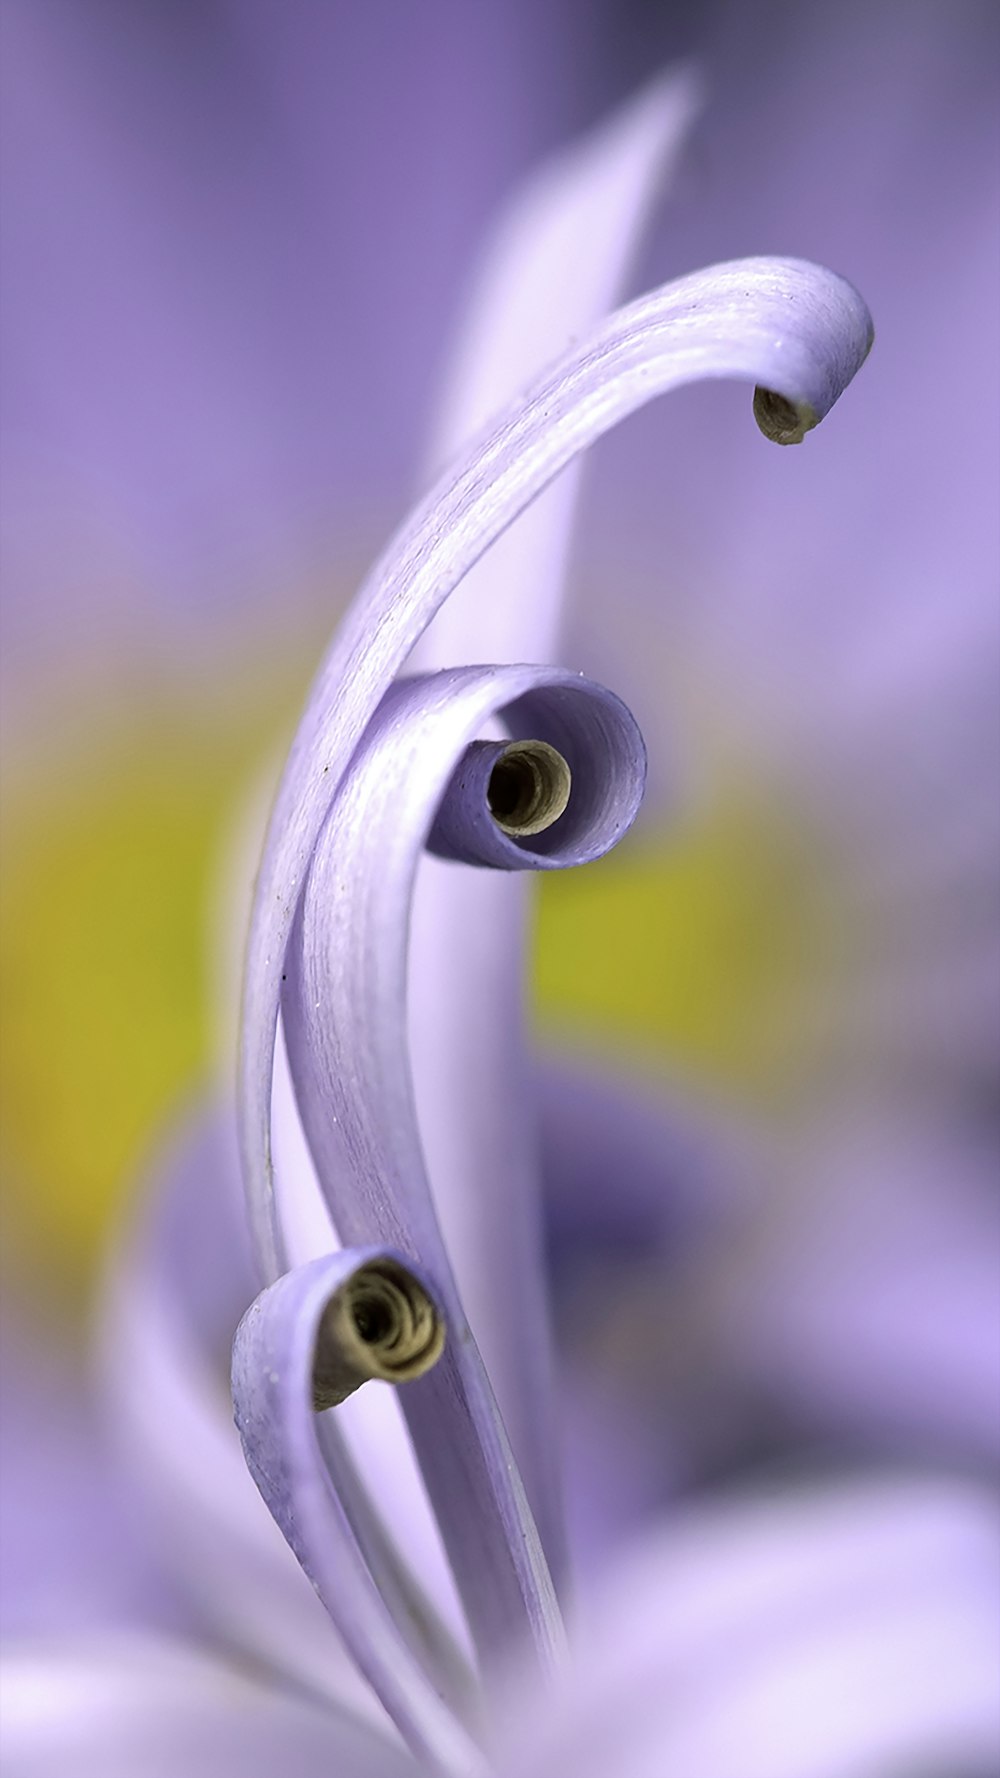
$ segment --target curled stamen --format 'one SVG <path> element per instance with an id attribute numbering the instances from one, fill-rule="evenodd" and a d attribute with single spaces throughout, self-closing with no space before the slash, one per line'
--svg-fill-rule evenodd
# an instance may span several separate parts
<path id="1" fill-rule="evenodd" d="M 764 393 L 756 399 L 758 422 L 774 440 L 792 442 L 829 411 L 865 359 L 874 337 L 870 314 L 856 291 L 836 275 L 802 261 L 763 258 L 729 262 L 683 277 L 616 312 L 579 342 L 455 461 L 375 565 L 321 666 L 278 794 L 256 888 L 244 986 L 240 1086 L 241 1151 L 261 1268 L 274 1279 L 286 1268 L 286 1244 L 274 1182 L 270 1114 L 277 1021 L 287 953 L 311 859 L 336 797 L 348 787 L 355 753 L 415 643 L 464 577 L 558 474 L 622 419 L 660 394 L 704 376 L 749 379 Z M 483 855 L 477 840 L 475 861 L 511 869 L 513 861 Z M 527 851 L 523 843 L 503 835 L 490 818 L 494 840 Z M 566 818 L 579 803 L 577 763 L 570 753 L 575 792 Z M 783 390 L 787 408 L 776 413 L 770 390 Z M 552 831 L 563 845 L 563 823 Z"/>
<path id="2" fill-rule="evenodd" d="M 796 403 L 774 391 L 759 385 L 754 389 L 753 412 L 759 428 L 766 438 L 781 445 L 800 444 L 807 433 L 819 423 L 819 415 L 807 402 Z"/>
<path id="3" fill-rule="evenodd" d="M 487 802 L 494 821 L 503 832 L 512 837 L 529 837 L 545 831 L 564 813 L 569 801 L 572 780 L 568 763 L 556 749 L 544 741 L 531 740 L 513 743 L 502 751 L 492 769 L 487 788 Z"/>
<path id="4" fill-rule="evenodd" d="M 632 823 L 641 799 L 645 773 L 645 751 L 636 723 L 619 698 L 581 676 L 553 668 L 493 669 L 480 682 L 486 697 L 497 690 L 500 671 L 511 673 L 511 689 L 520 680 L 518 694 L 504 705 L 497 696 L 491 716 L 499 715 L 513 732 L 527 730 L 528 740 L 474 740 L 465 744 L 444 787 L 426 842 L 429 851 L 440 857 L 505 870 L 559 869 L 593 860 L 610 850 Z M 441 676 L 427 676 L 428 711 L 438 708 L 444 684 Z M 390 695 L 383 707 L 399 733 L 402 709 Z M 469 668 L 470 687 L 478 671 Z"/>
<path id="5" fill-rule="evenodd" d="M 435 1365 L 444 1348 L 445 1332 L 443 1318 L 424 1286 L 398 1261 L 380 1257 L 358 1268 L 331 1297 L 323 1313 L 317 1333 L 312 1369 L 312 1402 L 317 1412 L 338 1404 L 368 1380 L 377 1379 L 397 1383 L 414 1380 Z"/>

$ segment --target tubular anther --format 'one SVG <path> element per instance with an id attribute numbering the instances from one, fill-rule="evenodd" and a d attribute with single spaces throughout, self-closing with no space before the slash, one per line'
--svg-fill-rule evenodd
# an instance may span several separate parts
<path id="1" fill-rule="evenodd" d="M 572 783 L 570 768 L 564 757 L 549 744 L 538 740 L 512 742 L 500 755 L 493 766 L 487 789 L 487 802 L 494 820 L 501 831 L 514 838 L 525 838 L 544 832 L 564 813 L 569 801 Z"/>
<path id="2" fill-rule="evenodd" d="M 313 1406 L 317 1412 L 338 1404 L 367 1381 L 375 1379 L 398 1383 L 414 1380 L 431 1368 L 442 1354 L 445 1338 L 444 1321 L 426 1289 L 401 1262 L 381 1257 L 361 1266 L 330 1298 L 319 1324 L 313 1362 L 312 1388 Z"/>

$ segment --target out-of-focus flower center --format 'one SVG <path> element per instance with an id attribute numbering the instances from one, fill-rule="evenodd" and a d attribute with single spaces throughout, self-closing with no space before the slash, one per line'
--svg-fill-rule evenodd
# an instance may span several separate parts
<path id="1" fill-rule="evenodd" d="M 542 883 L 535 963 L 540 1021 L 551 1032 L 592 1027 L 605 1041 L 611 1031 L 630 1044 L 643 1046 L 671 1072 L 678 1070 L 754 1101 L 793 1101 L 829 1060 L 828 1042 L 847 955 L 860 935 L 850 931 L 837 896 L 826 887 L 815 842 L 761 785 L 721 784 L 703 807 L 594 870 Z"/>

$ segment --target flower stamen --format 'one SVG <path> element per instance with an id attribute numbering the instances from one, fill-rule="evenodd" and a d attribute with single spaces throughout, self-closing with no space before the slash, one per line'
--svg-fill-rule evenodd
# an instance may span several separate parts
<path id="1" fill-rule="evenodd" d="M 445 1339 L 444 1319 L 423 1285 L 399 1262 L 381 1257 L 360 1267 L 329 1299 L 318 1328 L 313 1362 L 312 1383 L 313 1408 L 318 1412 L 338 1404 L 368 1380 L 379 1379 L 397 1384 L 417 1379 L 435 1364 L 443 1351 Z"/>
<path id="2" fill-rule="evenodd" d="M 512 743 L 500 755 L 493 767 L 487 787 L 487 802 L 494 821 L 505 834 L 517 838 L 533 836 L 547 830 L 567 810 L 572 782 L 569 764 L 556 749 L 543 741 L 530 740 Z"/>
<path id="3" fill-rule="evenodd" d="M 806 433 L 818 424 L 819 416 L 809 404 L 804 402 L 797 403 L 759 384 L 754 390 L 753 413 L 759 428 L 768 440 L 783 445 L 801 444 Z"/>

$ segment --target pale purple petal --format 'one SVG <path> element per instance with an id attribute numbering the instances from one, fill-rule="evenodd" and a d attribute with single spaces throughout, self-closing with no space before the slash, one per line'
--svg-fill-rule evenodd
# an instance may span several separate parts
<path id="1" fill-rule="evenodd" d="M 157 1778 L 305 1778 L 329 1778 L 333 1772 L 356 1778 L 403 1778 L 419 1770 L 403 1749 L 346 1716 L 277 1688 L 210 1655 L 152 1637 L 138 1635 L 81 1644 L 42 1642 L 9 1649 L 0 1663 L 3 1711 L 0 1723 L 0 1760 L 8 1778 Z"/>
<path id="2" fill-rule="evenodd" d="M 538 1778 L 570 1770 L 580 1778 L 734 1778 L 871 1778 L 886 1772 L 992 1773 L 1000 1756 L 1000 1632 L 996 1610 L 1000 1557 L 995 1501 L 990 1493 L 953 1483 L 912 1480 L 854 1484 L 676 1513 L 672 1524 L 638 1544 L 611 1574 L 588 1613 L 574 1669 L 551 1703 L 532 1708 L 522 1692 L 510 1712 L 499 1767 L 505 1778 Z"/>
<path id="3" fill-rule="evenodd" d="M 564 362 L 425 503 L 362 593 L 317 682 L 287 769 L 258 882 L 245 985 L 242 1124 L 245 1168 L 259 1250 L 268 1270 L 280 1266 L 282 1239 L 275 1213 L 269 1155 L 269 1116 L 276 994 L 287 963 L 287 941 L 323 817 L 338 792 L 338 831 L 348 836 L 371 811 L 358 803 L 356 773 L 344 775 L 351 751 L 415 638 L 462 574 L 551 477 L 612 423 L 659 390 L 702 373 L 744 375 L 783 394 L 762 398 L 778 414 L 762 421 L 761 390 L 754 404 L 758 419 L 776 436 L 817 423 L 866 354 L 872 331 L 864 304 L 843 280 L 798 262 L 759 261 L 719 267 L 643 299 L 599 329 L 586 349 Z M 460 1338 L 467 1374 L 458 1412 L 469 1433 L 444 1455 L 439 1412 L 454 1423 L 454 1400 L 434 1405 L 454 1358 L 413 1392 L 410 1402 L 431 1404 L 416 1443 L 478 1645 L 491 1652 L 529 1628 L 545 1664 L 558 1644 L 558 1618 L 547 1572 L 499 1419 L 476 1353 Z M 394 874 L 385 860 L 379 881 L 394 886 L 368 957 L 372 1006 L 360 1001 L 369 1047 L 353 1046 L 349 1060 L 365 1091 L 354 1105 L 365 1133 L 357 1182 L 395 1243 L 392 1171 L 371 1166 L 413 1124 L 409 1077 L 398 1064 L 374 1079 L 371 1049 L 386 1044 L 396 1064 L 406 1056 L 402 1032 L 379 1029 L 380 1006 L 402 1010 L 405 957 L 400 934 L 386 973 L 381 955 L 400 909 Z M 286 1007 L 290 1057 L 314 1158 L 321 1140 L 328 1146 L 320 1172 L 326 1187 L 357 1158 L 345 1150 L 343 1129 L 329 1121 L 331 1102 L 299 1078 L 305 1061 L 329 1048 L 322 1021 L 306 1023 L 323 999 L 306 984 Z M 430 1265 L 450 1318 L 465 1326 L 445 1283 L 435 1229 L 428 1225 L 404 1251 Z M 354 930 L 331 959 L 333 974 L 346 980 L 360 944 Z M 397 788 L 399 755 L 388 749 L 383 780 Z M 334 878 L 334 907 L 350 884 L 350 870 Z M 499 701 L 510 703 L 531 680 L 506 685 Z M 292 1011 L 304 1013 L 302 1051 Z M 411 1141 L 398 1180 L 412 1164 Z M 387 1238 L 377 1225 L 361 1238 Z M 398 823 L 409 847 L 413 833 Z M 377 985 L 381 968 L 389 991 Z"/>
<path id="4" fill-rule="evenodd" d="M 564 1564 L 558 1453 L 552 1434 L 551 1358 L 542 1277 L 534 1136 L 519 974 L 510 961 L 523 955 L 529 886 L 453 870 L 429 857 L 421 869 L 413 908 L 409 1016 L 418 1114 L 430 1177 L 464 1301 L 474 1305 L 474 1326 L 556 1579 Z M 457 343 L 429 454 L 433 466 L 442 465 L 555 356 L 599 322 L 617 301 L 661 184 L 673 169 L 697 103 L 696 83 L 688 70 L 674 70 L 655 81 L 596 130 L 533 174 L 498 221 L 483 260 L 462 335 Z M 415 646 L 410 665 L 424 669 L 495 660 L 555 660 L 568 547 L 580 485 L 579 460 L 533 504 L 472 569 Z M 508 1313 L 515 1293 L 520 1312 Z"/>
<path id="5" fill-rule="evenodd" d="M 115 1257 L 102 1309 L 100 1348 L 101 1378 L 118 1443 L 121 1465 L 156 1547 L 208 1631 L 321 1697 L 385 1720 L 251 1483 L 234 1423 L 228 1383 L 233 1332 L 256 1290 L 239 1187 L 238 1162 L 229 1122 L 221 1111 L 184 1130 L 166 1151 L 140 1214 Z"/>
<path id="6" fill-rule="evenodd" d="M 666 389 L 702 377 L 738 376 L 779 393 L 803 429 L 822 419 L 864 359 L 871 342 L 871 319 L 856 292 L 837 276 L 797 261 L 758 260 L 731 263 L 680 280 L 621 311 L 549 375 L 451 472 L 405 526 L 360 593 L 318 676 L 286 770 L 259 875 L 246 969 L 241 1067 L 241 1145 L 258 1252 L 269 1276 L 281 1271 L 281 1236 L 275 1224 L 270 1155 L 269 1112 L 275 1029 L 284 955 L 308 863 L 327 809 L 368 720 L 430 617 L 488 546 L 561 469 L 619 420 Z"/>
<path id="7" fill-rule="evenodd" d="M 546 828 L 527 836 L 512 835 L 499 825 L 491 806 L 490 787 L 495 768 L 509 749 L 507 740 L 472 742 L 466 747 L 442 793 L 433 787 L 440 800 L 428 838 L 421 828 L 421 839 L 442 857 L 510 872 L 568 868 L 597 860 L 619 842 L 636 816 L 645 784 L 646 750 L 631 714 L 615 695 L 581 677 L 538 669 L 530 690 L 508 701 L 507 688 L 526 676 L 511 668 L 489 675 L 469 673 L 468 687 L 489 686 L 493 706 L 502 697 L 504 723 L 513 736 L 550 745 L 569 767 L 571 789 L 565 810 Z M 434 705 L 442 695 L 454 695 L 458 704 L 463 683 L 457 674 L 441 674 L 425 682 Z"/>
<path id="8" fill-rule="evenodd" d="M 318 1336 L 325 1311 L 336 1292 L 364 1266 L 397 1258 L 384 1247 L 336 1252 L 294 1270 L 264 1292 L 249 1309 L 238 1329 L 233 1350 L 233 1392 L 236 1420 L 249 1468 L 270 1510 L 363 1673 L 410 1745 L 445 1771 L 463 1772 L 476 1766 L 475 1750 L 457 1715 L 436 1689 L 425 1665 L 426 1629 L 416 1610 L 401 1625 L 372 1574 L 350 1522 L 350 1497 L 330 1483 L 313 1395 Z"/>
<path id="9" fill-rule="evenodd" d="M 88 1634 L 98 1628 L 142 1622 L 173 1630 L 186 1626 L 190 1616 L 148 1539 L 127 1475 L 116 1465 L 114 1448 L 100 1414 L 86 1353 L 68 1347 L 64 1328 L 28 1322 L 12 1313 L 12 1268 L 6 1279 L 7 1299 L 0 1314 L 0 1640 L 57 1633 Z M 45 1301 L 43 1313 L 51 1316 L 51 1304 Z"/>
<path id="10" fill-rule="evenodd" d="M 439 1366 L 406 1393 L 402 1402 L 475 1639 L 483 1653 L 493 1655 L 529 1626 L 546 1662 L 559 1639 L 558 1616 L 541 1550 L 510 1456 L 507 1438 L 453 1279 L 426 1179 L 412 1098 L 406 1026 L 406 951 L 412 879 L 436 811 L 471 738 L 500 713 L 517 733 L 557 743 L 572 768 L 574 789 L 567 812 L 546 832 L 522 843 L 503 839 L 495 861 L 510 868 L 551 868 L 576 861 L 618 838 L 636 812 L 646 769 L 641 740 L 620 701 L 575 676 L 543 668 L 476 668 L 401 681 L 386 698 L 331 809 L 311 866 L 285 974 L 283 1025 L 304 1128 L 339 1237 L 352 1244 L 387 1242 L 430 1271 L 453 1333 Z M 458 788 L 455 798 L 456 833 L 464 821 L 477 832 L 478 804 L 465 804 Z"/>
<path id="11" fill-rule="evenodd" d="M 427 457 L 433 473 L 439 472 L 554 361 L 599 324 L 618 303 L 657 198 L 673 171 L 699 104 L 698 83 L 690 69 L 672 69 L 631 98 L 596 129 L 532 173 L 494 225 L 452 356 Z M 567 554 L 579 490 L 581 464 L 570 468 L 469 573 L 417 643 L 410 665 L 420 671 L 479 662 L 556 659 Z"/>
<path id="12" fill-rule="evenodd" d="M 426 855 L 418 871 L 413 900 L 409 981 L 410 1052 L 421 1140 L 447 1247 L 524 1481 L 525 1488 L 557 1585 L 565 1565 L 560 1451 L 553 1435 L 552 1368 L 540 1223 L 535 1088 L 524 1022 L 524 959 L 531 883 L 489 871 L 470 871 Z"/>
<path id="13" fill-rule="evenodd" d="M 102 1379 L 118 1437 L 123 1468 L 159 1552 L 203 1625 L 296 1684 L 379 1724 L 384 1713 L 291 1554 L 252 1482 L 233 1422 L 228 1377 L 233 1331 L 255 1290 L 230 1123 L 221 1111 L 188 1128 L 167 1150 L 140 1217 L 116 1258 L 102 1315 Z M 333 1416 L 317 1421 L 317 1435 L 354 1536 L 389 1612 L 417 1640 L 420 1655 L 441 1690 L 467 1696 L 472 1685 L 464 1662 L 360 1480 L 358 1468 L 386 1458 L 385 1448 L 363 1448 L 355 1460 Z M 397 1488 L 392 1526 L 410 1555 L 410 1513 L 401 1521 L 398 1492 L 405 1481 L 397 1453 L 390 1453 Z"/>
<path id="14" fill-rule="evenodd" d="M 391 1603 L 398 1593 L 419 1601 L 418 1612 L 429 1629 L 441 1615 L 452 1636 L 468 1647 L 468 1630 L 446 1555 L 407 1432 L 398 1392 L 388 1384 L 377 1383 L 348 1397 L 335 1416 L 327 1416 L 320 1422 L 320 1436 L 335 1485 L 346 1493 L 349 1515 L 382 1593 Z M 272 1119 L 282 1222 L 294 1266 L 321 1256 L 340 1245 L 299 1119 L 283 1036 L 279 1025 Z"/>
<path id="15" fill-rule="evenodd" d="M 767 1395 L 805 1432 L 861 1447 L 907 1452 L 930 1461 L 969 1462 L 994 1470 L 1000 1458 L 1000 1218 L 993 1142 L 969 1126 L 909 1110 L 901 1122 L 883 1104 L 877 1116 L 820 1125 L 805 1151 L 796 1144 L 770 1205 L 718 1292 L 705 1280 L 719 1339 L 744 1386 Z"/>

